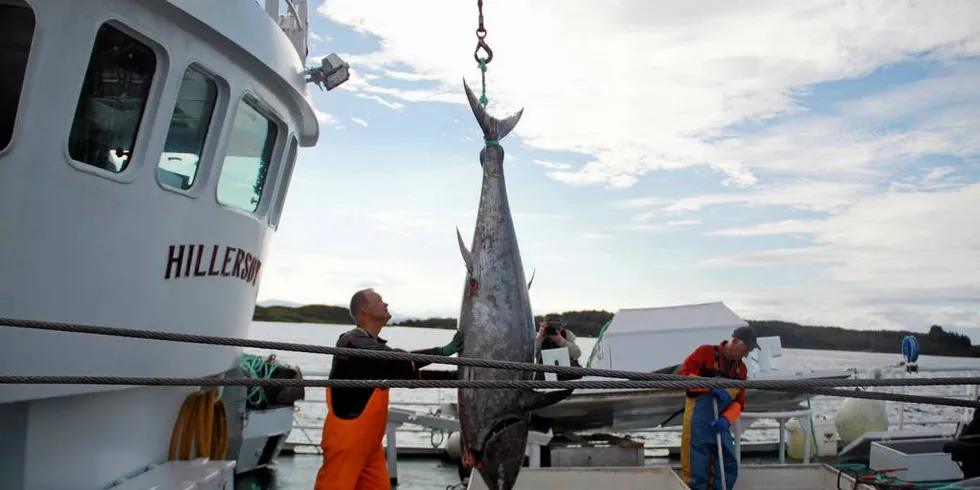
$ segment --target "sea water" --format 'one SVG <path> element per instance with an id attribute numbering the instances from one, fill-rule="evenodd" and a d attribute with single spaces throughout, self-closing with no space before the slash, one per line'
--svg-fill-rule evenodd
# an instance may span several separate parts
<path id="1" fill-rule="evenodd" d="M 852 368 L 867 372 L 879 367 L 893 365 L 901 361 L 900 346 L 896 345 L 894 354 L 799 349 L 784 349 L 781 357 L 774 359 L 775 367 L 788 370 L 809 369 L 841 369 Z M 264 322 L 253 322 L 249 335 L 250 339 L 334 346 L 339 335 L 354 327 L 347 325 L 304 324 Z M 314 427 L 308 430 L 294 430 L 287 441 L 297 443 L 319 442 L 321 426 L 326 415 L 323 388 L 307 388 L 305 401 L 299 402 L 294 425 Z M 440 346 L 450 342 L 455 330 L 388 326 L 381 333 L 391 347 L 412 350 Z M 426 412 L 436 409 L 434 405 L 456 401 L 456 389 L 391 389 L 391 406 L 414 403 L 432 404 L 428 406 L 417 405 L 404 407 Z M 909 424 L 945 419 L 954 421 L 963 418 L 964 408 L 906 404 L 904 419 L 907 429 L 922 427 Z M 248 353 L 263 355 L 275 354 L 280 361 L 299 366 L 304 373 L 330 371 L 332 356 L 317 354 L 246 349 Z M 936 374 L 940 376 L 976 376 L 980 368 L 980 359 L 931 356 L 922 355 L 917 362 L 921 367 L 971 367 L 977 371 L 958 371 Z M 405 424 L 397 436 L 399 447 L 437 447 L 447 436 Z M 647 446 L 673 446 L 679 444 L 679 432 L 634 432 L 629 434 L 632 438 L 644 441 Z M 913 387 L 908 392 L 920 395 L 965 397 L 968 393 L 966 386 Z M 833 397 L 814 397 L 811 402 L 814 413 L 833 416 L 844 399 Z M 777 429 L 751 429 L 743 435 L 743 440 L 756 442 L 777 440 Z M 596 339 L 578 337 L 577 342 L 582 350 L 582 361 L 587 360 Z M 893 429 L 897 428 L 901 404 L 888 402 L 887 409 Z M 456 369 L 450 365 L 434 365 L 424 369 Z M 877 388 L 897 392 L 902 388 Z M 954 425 L 934 426 L 952 430 Z"/>

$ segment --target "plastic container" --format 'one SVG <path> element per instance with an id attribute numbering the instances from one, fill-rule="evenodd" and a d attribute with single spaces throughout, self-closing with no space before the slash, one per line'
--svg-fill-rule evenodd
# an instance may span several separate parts
<path id="1" fill-rule="evenodd" d="M 814 434 L 810 446 L 810 459 L 813 460 L 818 457 L 836 456 L 838 449 L 838 436 L 835 421 L 822 415 L 813 416 L 813 426 Z M 789 434 L 787 445 L 787 454 L 789 458 L 802 461 L 805 436 L 805 432 L 802 424 L 811 424 L 809 419 L 800 420 L 793 418 L 786 423 L 786 428 Z"/>

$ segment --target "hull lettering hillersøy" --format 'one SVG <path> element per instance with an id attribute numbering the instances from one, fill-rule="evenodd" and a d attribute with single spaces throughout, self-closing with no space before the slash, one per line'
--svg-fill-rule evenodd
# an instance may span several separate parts
<path id="1" fill-rule="evenodd" d="M 236 247 L 215 245 L 206 248 L 203 244 L 190 244 L 188 245 L 170 245 L 165 272 L 165 280 L 173 278 L 214 276 L 235 277 L 255 286 L 262 263 L 257 256 Z"/>

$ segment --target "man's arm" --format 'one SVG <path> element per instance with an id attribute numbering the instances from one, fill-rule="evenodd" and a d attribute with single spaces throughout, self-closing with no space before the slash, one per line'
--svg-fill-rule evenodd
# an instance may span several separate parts
<path id="1" fill-rule="evenodd" d="M 418 379 L 417 369 L 422 368 L 418 364 L 412 361 L 398 360 L 372 360 L 378 364 L 378 370 L 385 373 L 388 379 Z M 338 340 L 338 347 L 347 347 L 357 349 L 396 352 L 405 352 L 404 350 L 398 349 L 393 349 L 384 343 L 369 335 L 363 334 L 352 334 Z"/>
<path id="2" fill-rule="evenodd" d="M 570 359 L 574 359 L 577 360 L 581 355 L 581 350 L 575 341 L 576 339 L 575 335 L 571 331 L 566 329 L 565 332 L 567 337 L 566 337 L 559 343 L 565 345 L 559 345 L 567 348 L 569 353 Z"/>
<path id="3" fill-rule="evenodd" d="M 745 400 L 745 388 L 739 388 L 736 396 L 731 404 L 723 411 L 722 415 L 733 425 L 740 417 L 744 410 Z M 744 363 L 739 367 L 738 375 L 738 379 L 745 380 L 747 377 L 747 369 Z"/>
<path id="4" fill-rule="evenodd" d="M 713 355 L 713 346 L 709 345 L 702 345 L 696 349 L 683 360 L 679 374 L 683 376 L 700 376 L 701 369 L 705 362 L 710 362 Z M 707 393 L 710 389 L 700 388 L 692 388 L 688 390 L 693 393 Z"/>

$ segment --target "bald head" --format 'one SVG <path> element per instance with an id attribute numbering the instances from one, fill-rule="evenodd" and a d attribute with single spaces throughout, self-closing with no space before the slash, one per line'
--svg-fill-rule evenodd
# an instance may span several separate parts
<path id="1" fill-rule="evenodd" d="M 350 299 L 349 310 L 350 315 L 355 324 L 358 324 L 359 318 L 361 315 L 361 311 L 368 303 L 370 293 L 374 292 L 372 288 L 367 288 L 355 292 Z"/>
<path id="2" fill-rule="evenodd" d="M 358 291 L 353 294 L 350 301 L 349 310 L 352 319 L 356 325 L 367 330 L 371 331 L 376 334 L 385 323 L 391 318 L 388 310 L 388 306 L 379 294 L 371 288 L 367 288 Z"/>

